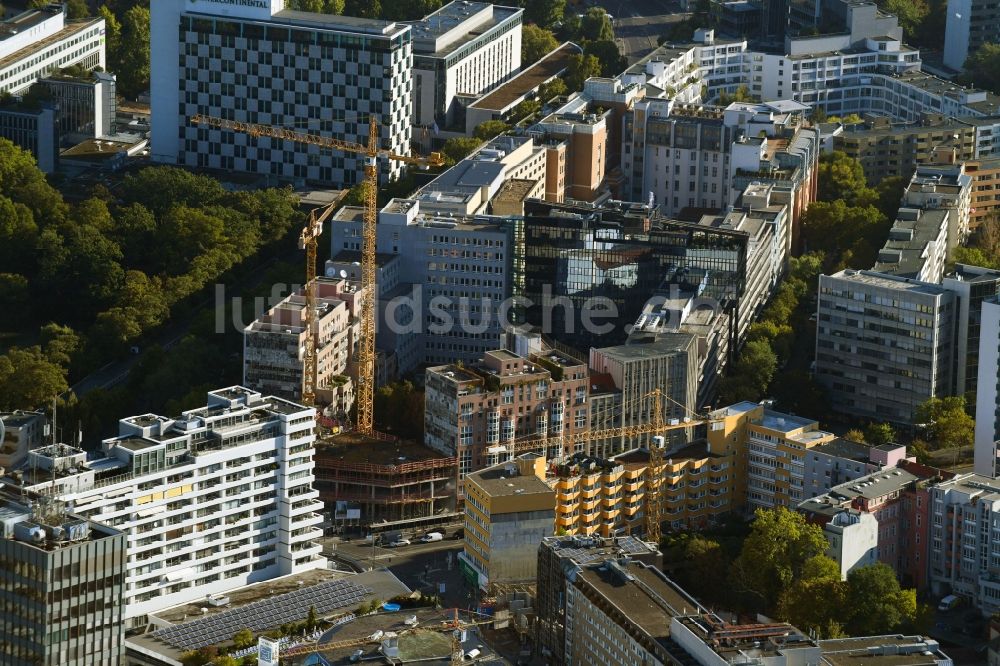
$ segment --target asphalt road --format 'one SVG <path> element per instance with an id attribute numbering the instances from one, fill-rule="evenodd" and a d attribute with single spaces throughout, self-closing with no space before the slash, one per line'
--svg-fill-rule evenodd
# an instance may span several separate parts
<path id="1" fill-rule="evenodd" d="M 614 19 L 615 36 L 621 51 L 630 65 L 647 55 L 657 47 L 657 41 L 659 36 L 669 31 L 671 24 L 685 20 L 690 14 L 682 12 L 679 0 L 597 0 L 596 5 L 604 8 Z"/>

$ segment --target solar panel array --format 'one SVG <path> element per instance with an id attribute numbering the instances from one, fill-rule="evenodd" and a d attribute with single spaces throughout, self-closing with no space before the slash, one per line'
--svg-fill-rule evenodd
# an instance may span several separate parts
<path id="1" fill-rule="evenodd" d="M 639 554 L 651 552 L 649 548 L 645 543 L 632 536 L 625 536 L 617 538 L 617 546 L 626 554 Z"/>
<path id="2" fill-rule="evenodd" d="M 357 584 L 345 578 L 322 583 L 281 595 L 255 602 L 202 619 L 170 627 L 153 632 L 151 636 L 184 650 L 191 650 L 228 641 L 240 630 L 246 628 L 257 633 L 280 625 L 301 621 L 306 615 L 310 607 L 314 605 L 318 616 L 359 603 L 373 593 L 372 589 Z"/>

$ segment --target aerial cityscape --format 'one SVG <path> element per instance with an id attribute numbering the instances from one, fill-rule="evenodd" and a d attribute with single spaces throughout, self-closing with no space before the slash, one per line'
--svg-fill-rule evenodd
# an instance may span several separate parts
<path id="1" fill-rule="evenodd" d="M 0 18 L 0 666 L 333 666 L 338 664 L 540 666 L 1000 666 L 1000 3 L 990 0 L 353 0 L 5 0 Z"/>

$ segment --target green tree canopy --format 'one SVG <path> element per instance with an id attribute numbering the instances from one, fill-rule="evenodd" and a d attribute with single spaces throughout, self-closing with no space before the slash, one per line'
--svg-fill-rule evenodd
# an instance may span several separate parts
<path id="1" fill-rule="evenodd" d="M 578 91 L 583 89 L 584 82 L 590 77 L 600 76 L 601 72 L 601 63 L 594 55 L 582 55 L 574 54 L 570 58 L 565 77 L 566 86 L 571 91 Z"/>
<path id="2" fill-rule="evenodd" d="M 610 77 L 616 76 L 624 70 L 627 64 L 626 58 L 622 56 L 616 43 L 614 40 L 593 40 L 585 42 L 584 51 L 586 55 L 591 55 L 597 58 L 600 63 L 601 71 L 601 76 Z"/>
<path id="3" fill-rule="evenodd" d="M 68 388 L 66 379 L 68 371 L 56 362 L 50 360 L 39 345 L 26 348 L 13 347 L 0 357 L 0 410 L 33 409 L 45 404 Z"/>
<path id="4" fill-rule="evenodd" d="M 136 5 L 127 10 L 121 18 L 120 45 L 118 55 L 118 61 L 114 63 L 117 80 L 118 89 L 123 96 L 133 98 L 148 90 L 150 78 L 150 12 L 147 7 Z"/>
<path id="5" fill-rule="evenodd" d="M 868 187 L 862 166 L 860 162 L 840 150 L 821 156 L 818 177 L 819 184 L 817 198 L 822 201 L 831 202 L 836 200 L 843 199 L 850 205 L 863 201 L 870 202 L 871 191 Z"/>
<path id="6" fill-rule="evenodd" d="M 967 58 L 964 68 L 965 72 L 963 79 L 966 83 L 1000 94 L 1000 44 L 986 42 Z"/>
<path id="7" fill-rule="evenodd" d="M 447 140 L 442 147 L 442 153 L 454 163 L 460 161 L 466 157 L 479 147 L 482 143 L 481 139 L 466 137 L 454 137 Z"/>
<path id="8" fill-rule="evenodd" d="M 764 397 L 777 369 L 778 359 L 767 340 L 755 339 L 746 343 L 731 373 L 721 380 L 720 392 L 725 403 L 731 403 L 747 400 L 756 402 Z"/>
<path id="9" fill-rule="evenodd" d="M 780 618 L 808 632 L 816 632 L 823 638 L 835 638 L 843 636 L 843 615 L 847 590 L 847 586 L 841 579 L 839 564 L 825 555 L 817 555 L 806 561 L 801 574 L 780 596 L 777 613 Z"/>
<path id="10" fill-rule="evenodd" d="M 796 580 L 801 578 L 807 563 L 813 558 L 824 553 L 828 545 L 820 527 L 806 522 L 803 515 L 782 507 L 774 509 L 757 511 L 750 534 L 745 541 L 741 553 L 733 564 L 734 582 L 742 592 L 751 592 L 760 599 L 765 610 L 774 608 L 783 592 Z"/>
<path id="11" fill-rule="evenodd" d="M 590 7 L 583 16 L 580 22 L 580 26 L 579 39 L 589 41 L 614 41 L 614 31 L 612 23 L 605 9 L 598 7 Z"/>
<path id="12" fill-rule="evenodd" d="M 559 46 L 559 42 L 551 31 L 532 24 L 525 24 L 522 28 L 522 40 L 521 50 L 522 69 L 536 62 Z"/>
<path id="13" fill-rule="evenodd" d="M 475 128 L 474 133 L 474 137 L 481 140 L 486 141 L 506 132 L 510 128 L 507 124 L 499 120 L 490 120 L 482 123 Z"/>
<path id="14" fill-rule="evenodd" d="M 566 5 L 565 0 L 519 0 L 518 4 L 525 9 L 524 20 L 527 24 L 536 24 L 543 28 L 549 28 L 563 19 Z"/>
<path id="15" fill-rule="evenodd" d="M 848 575 L 846 596 L 847 628 L 850 635 L 884 635 L 895 631 L 904 625 L 914 622 L 917 609 L 915 589 L 902 590 L 892 568 L 884 563 L 880 562 L 872 565 L 852 570 Z"/>
<path id="16" fill-rule="evenodd" d="M 308 12 L 328 14 L 344 14 L 345 0 L 289 0 L 288 4 L 289 8 Z"/>
<path id="17" fill-rule="evenodd" d="M 887 423 L 872 423 L 867 426 L 865 430 L 865 442 L 873 446 L 880 446 L 896 442 L 896 435 L 895 431 L 891 425 Z"/>
<path id="18" fill-rule="evenodd" d="M 899 21 L 899 25 L 903 29 L 904 37 L 909 40 L 918 34 L 923 22 L 927 17 L 930 11 L 929 5 L 923 0 L 880 0 L 878 4 L 883 9 L 889 13 L 896 15 Z"/>
<path id="19" fill-rule="evenodd" d="M 234 634 L 232 641 L 236 649 L 241 649 L 252 646 L 254 644 L 255 640 L 253 632 L 249 628 L 244 628 Z"/>
<path id="20" fill-rule="evenodd" d="M 966 412 L 966 401 L 964 397 L 950 397 L 940 398 L 934 397 L 921 404 L 917 409 L 915 415 L 917 423 L 924 424 L 935 448 L 950 448 L 971 446 L 974 442 L 975 426 L 974 419 Z"/>

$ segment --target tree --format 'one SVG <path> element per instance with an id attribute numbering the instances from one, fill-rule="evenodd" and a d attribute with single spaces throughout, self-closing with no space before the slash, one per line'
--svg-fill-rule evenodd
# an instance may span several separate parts
<path id="1" fill-rule="evenodd" d="M 974 441 L 975 423 L 972 417 L 966 412 L 966 401 L 964 397 L 950 397 L 940 398 L 934 397 L 919 405 L 916 411 L 916 421 L 921 424 L 925 424 L 929 435 L 936 448 L 951 448 L 971 446 Z"/>
<path id="2" fill-rule="evenodd" d="M 549 53 L 558 48 L 559 44 L 555 36 L 551 31 L 532 24 L 525 24 L 522 28 L 522 41 L 521 50 L 522 69 L 536 62 Z"/>
<path id="3" fill-rule="evenodd" d="M 886 423 L 872 423 L 867 426 L 865 430 L 865 442 L 876 447 L 896 442 L 896 433 L 890 424 Z"/>
<path id="4" fill-rule="evenodd" d="M 381 0 L 381 18 L 394 21 L 417 20 L 439 9 L 442 5 L 442 0 Z"/>
<path id="5" fill-rule="evenodd" d="M 460 161 L 466 157 L 475 150 L 482 144 L 481 140 L 476 138 L 462 137 L 454 137 L 447 140 L 442 147 L 442 152 L 446 157 L 454 162 Z"/>
<path id="6" fill-rule="evenodd" d="M 485 141 L 493 138 L 505 132 L 509 129 L 508 125 L 502 121 L 498 120 L 490 120 L 482 123 L 475 128 L 474 133 L 475 138 Z"/>
<path id="7" fill-rule="evenodd" d="M 555 97 L 566 95 L 567 91 L 566 83 L 560 77 L 540 86 L 537 98 L 540 102 L 545 103 Z"/>
<path id="8" fill-rule="evenodd" d="M 819 200 L 828 202 L 840 199 L 845 199 L 849 205 L 854 203 L 860 195 L 868 190 L 866 178 L 860 161 L 851 157 L 840 150 L 821 156 L 818 176 L 819 186 L 817 196 Z"/>
<path id="9" fill-rule="evenodd" d="M 232 639 L 235 649 L 241 649 L 252 646 L 255 641 L 253 633 L 250 629 L 244 628 L 235 633 Z"/>
<path id="10" fill-rule="evenodd" d="M 777 369 L 778 359 L 767 340 L 758 339 L 747 342 L 730 375 L 723 378 L 719 391 L 727 404 L 747 400 L 756 402 L 763 398 Z"/>
<path id="11" fill-rule="evenodd" d="M 580 21 L 580 26 L 579 39 L 587 41 L 600 41 L 598 40 L 614 41 L 614 32 L 613 25 L 606 11 L 600 7 L 590 7 Z"/>
<path id="12" fill-rule="evenodd" d="M 907 180 L 899 176 L 893 176 L 882 179 L 876 186 L 875 190 L 877 197 L 877 206 L 882 213 L 890 219 L 895 219 L 897 211 L 900 207 L 904 192 L 908 184 Z"/>
<path id="13" fill-rule="evenodd" d="M 366 18 L 380 18 L 382 15 L 382 8 L 380 0 L 345 0 L 343 12 L 345 15 Z"/>
<path id="14" fill-rule="evenodd" d="M 514 118 L 519 122 L 534 115 L 541 110 L 541 102 L 535 98 L 530 100 L 525 100 L 520 103 L 512 110 L 511 115 Z"/>
<path id="15" fill-rule="evenodd" d="M 306 626 L 307 630 L 311 631 L 315 629 L 317 625 L 317 615 L 315 606 L 311 605 L 308 612 L 306 622 Z"/>
<path id="16" fill-rule="evenodd" d="M 751 530 L 733 566 L 734 582 L 740 592 L 750 592 L 761 601 L 764 610 L 773 608 L 784 590 L 801 577 L 807 561 L 824 553 L 828 545 L 820 527 L 806 522 L 803 515 L 783 507 L 774 509 L 758 510 Z"/>
<path id="17" fill-rule="evenodd" d="M 308 12 L 328 14 L 343 14 L 345 4 L 344 0 L 290 0 L 289 4 L 289 8 Z"/>
<path id="18" fill-rule="evenodd" d="M 80 347 L 80 338 L 72 328 L 55 323 L 49 323 L 41 328 L 41 339 L 45 353 L 49 361 L 56 363 L 68 369 L 71 365 L 72 357 Z"/>
<path id="19" fill-rule="evenodd" d="M 723 576 L 719 576 L 717 572 L 726 570 L 729 565 L 729 559 L 718 541 L 695 534 L 686 543 L 683 549 L 683 557 L 687 566 L 680 573 L 683 585 L 699 598 L 720 603 L 726 602 L 731 594 Z"/>
<path id="20" fill-rule="evenodd" d="M 566 4 L 565 0 L 519 0 L 519 5 L 525 9 L 524 20 L 527 25 L 533 23 L 543 28 L 549 28 L 563 19 Z"/>
<path id="21" fill-rule="evenodd" d="M 601 70 L 601 64 L 595 56 L 591 55 L 581 55 L 575 54 L 570 57 L 565 78 L 567 88 L 571 91 L 578 91 L 583 89 L 584 82 L 590 77 L 600 76 Z"/>
<path id="22" fill-rule="evenodd" d="M 737 102 L 750 102 L 755 101 L 753 96 L 750 92 L 749 88 L 745 85 L 740 85 L 734 93 L 730 94 L 724 91 L 720 93 L 718 103 L 721 106 L 727 106 L 732 103 Z"/>
<path id="23" fill-rule="evenodd" d="M 930 12 L 930 6 L 923 0 L 881 0 L 878 4 L 887 12 L 895 15 L 898 19 L 900 27 L 903 29 L 904 37 L 908 40 L 915 36 L 922 23 Z"/>
<path id="24" fill-rule="evenodd" d="M 842 618 L 846 593 L 846 586 L 841 579 L 839 564 L 825 555 L 818 555 L 811 558 L 805 563 L 800 577 L 782 593 L 779 601 L 777 614 L 781 618 L 808 632 L 816 632 L 823 638 L 835 638 L 843 636 L 843 622 Z"/>
<path id="25" fill-rule="evenodd" d="M 850 441 L 865 444 L 867 443 L 866 439 L 866 435 L 864 431 L 855 428 L 847 431 L 844 436 L 844 438 Z"/>
<path id="26" fill-rule="evenodd" d="M 584 51 L 586 55 L 591 55 L 597 58 L 600 63 L 601 69 L 601 76 L 610 77 L 616 76 L 624 70 L 627 64 L 626 58 L 622 56 L 615 41 L 611 40 L 594 40 L 585 42 Z"/>
<path id="27" fill-rule="evenodd" d="M 1000 44 L 987 42 L 982 44 L 976 51 L 967 58 L 964 67 L 965 73 L 962 80 L 966 83 L 990 90 L 1000 95 Z"/>
<path id="28" fill-rule="evenodd" d="M 912 623 L 916 616 L 916 602 L 915 589 L 902 590 L 892 568 L 884 563 L 880 562 L 872 565 L 852 570 L 847 576 L 847 590 L 845 607 L 848 611 L 847 627 L 850 635 L 883 635 L 892 632 L 905 623 Z"/>
<path id="29" fill-rule="evenodd" d="M 135 5 L 123 14 L 121 22 L 119 57 L 116 67 L 117 81 L 118 88 L 124 96 L 133 98 L 149 89 L 150 73 L 150 10 L 146 7 Z"/>
<path id="30" fill-rule="evenodd" d="M 221 655 L 214 658 L 210 663 L 214 666 L 239 666 L 239 662 L 233 657 L 229 655 Z"/>
<path id="31" fill-rule="evenodd" d="M 49 359 L 40 346 L 34 346 L 27 348 L 11 347 L 5 355 L 0 356 L 0 410 L 33 409 L 48 402 L 68 388 L 66 380 L 67 370 Z"/>
<path id="32" fill-rule="evenodd" d="M 90 11 L 85 0 L 67 0 L 66 7 L 67 18 L 72 19 L 80 19 L 90 17 Z"/>

